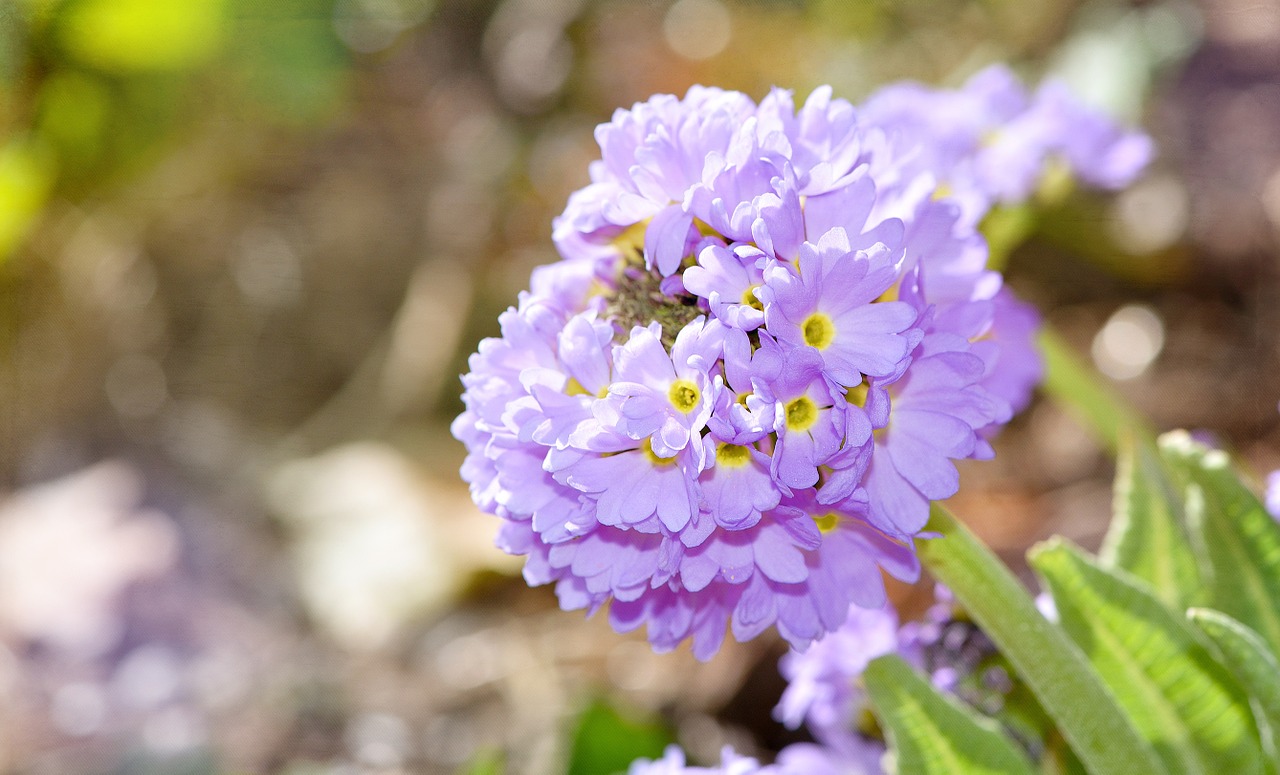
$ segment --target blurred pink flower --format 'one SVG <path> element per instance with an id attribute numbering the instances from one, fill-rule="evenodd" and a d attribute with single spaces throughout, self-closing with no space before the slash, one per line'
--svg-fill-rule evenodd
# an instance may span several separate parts
<path id="1" fill-rule="evenodd" d="M 127 464 L 112 461 L 100 463 L 69 476 L 18 491 L 0 500 L 0 638 L 42 643 L 84 655 L 96 655 L 116 644 L 122 630 L 116 606 L 118 596 L 130 583 L 159 574 L 173 566 L 179 541 L 173 523 L 160 512 L 139 508 L 142 491 L 141 477 Z"/>

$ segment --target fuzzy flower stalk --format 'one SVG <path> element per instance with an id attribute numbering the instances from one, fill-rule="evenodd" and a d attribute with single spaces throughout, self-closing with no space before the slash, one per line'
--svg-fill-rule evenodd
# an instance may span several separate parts
<path id="1" fill-rule="evenodd" d="M 920 571 L 912 545 L 927 520 L 930 501 L 953 496 L 959 485 L 955 459 L 991 457 L 990 439 L 1026 401 L 1042 370 L 1032 342 L 1039 318 L 986 267 L 987 248 L 976 226 L 990 207 L 1026 196 L 1050 162 L 1090 184 L 1121 185 L 1137 174 L 1151 152 L 1147 138 L 1118 128 L 1051 87 L 1030 95 L 1002 68 L 982 72 L 957 92 L 890 86 L 859 109 L 820 87 L 798 107 L 789 91 L 775 89 L 758 103 L 739 93 L 695 86 L 682 98 L 663 94 L 617 113 L 595 131 L 602 157 L 590 166 L 590 183 L 572 195 L 552 231 L 562 260 L 534 271 L 530 289 L 500 318 L 501 336 L 482 341 L 463 378 L 465 410 L 452 427 L 469 452 L 462 471 L 477 505 L 502 519 L 498 547 L 527 558 L 524 574 L 529 584 L 554 584 L 563 609 L 602 609 L 619 632 L 645 625 L 654 648 L 667 650 L 690 638 L 695 656 L 710 659 L 728 632 L 745 641 L 773 627 L 797 649 L 840 627 L 853 607 L 876 609 L 886 602 L 882 572 L 912 582 Z"/>

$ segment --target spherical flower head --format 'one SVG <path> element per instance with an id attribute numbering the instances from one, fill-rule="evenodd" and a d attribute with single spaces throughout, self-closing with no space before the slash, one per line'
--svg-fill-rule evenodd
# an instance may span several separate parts
<path id="1" fill-rule="evenodd" d="M 1034 316 L 1003 291 L 973 224 L 994 195 L 982 187 L 983 136 L 1039 138 L 1031 129 L 1013 131 L 1018 118 L 1071 111 L 1052 91 L 1035 103 L 1011 80 L 995 70 L 949 96 L 914 86 L 859 110 L 819 88 L 797 109 L 790 93 L 776 89 L 758 106 L 742 94 L 695 86 L 682 98 L 663 94 L 619 112 L 596 132 L 602 155 L 553 227 L 561 261 L 535 271 L 529 292 L 500 318 L 500 335 L 481 342 L 463 379 L 465 409 L 451 428 L 468 449 L 462 472 L 479 507 L 499 517 L 498 547 L 525 557 L 529 584 L 554 584 L 561 607 L 592 612 L 607 607 L 610 624 L 622 632 L 644 626 L 655 649 L 668 650 L 690 640 L 695 657 L 710 659 L 729 632 L 742 641 L 772 628 L 799 649 L 842 626 L 852 606 L 875 608 L 885 604 L 883 573 L 913 581 L 920 573 L 912 542 L 924 524 L 930 499 L 949 497 L 959 487 L 954 459 L 992 455 L 987 440 L 1025 399 L 1040 370 L 1033 348 Z M 1097 148 L 1124 145 L 1097 126 L 1088 133 Z M 1084 169 L 1083 152 L 1036 140 Z"/>

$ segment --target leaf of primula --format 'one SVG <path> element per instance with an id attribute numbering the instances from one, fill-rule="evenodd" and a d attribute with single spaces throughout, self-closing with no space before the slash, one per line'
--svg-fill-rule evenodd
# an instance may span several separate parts
<path id="1" fill-rule="evenodd" d="M 951 775 L 955 773 L 971 773 L 975 775 L 1032 775 L 1035 771 L 1025 755 L 1001 731 L 996 723 L 942 695 L 897 655 L 887 655 L 870 662 L 864 674 L 868 694 L 895 753 L 898 772 L 916 775 Z"/>
<path id="2" fill-rule="evenodd" d="M 1269 772 L 1280 772 L 1280 751 L 1277 747 L 1280 742 L 1280 662 L 1257 633 L 1238 621 L 1216 610 L 1194 608 L 1188 611 L 1188 618 L 1213 641 L 1221 653 L 1228 668 L 1249 692 L 1267 759 L 1271 764 Z"/>
<path id="3" fill-rule="evenodd" d="M 1167 609 L 1142 582 L 1120 571 L 1105 569 L 1078 548 L 1057 537 L 1032 549 L 1030 562 L 1052 592 L 1063 628 L 1079 645 L 1145 737 L 1149 739 L 1170 773 L 1201 775 L 1262 772 L 1261 751 L 1247 698 L 1234 680 L 1199 641 L 1183 617 Z"/>
<path id="4" fill-rule="evenodd" d="M 1076 643 L 1056 624 L 1043 616 L 1021 583 L 995 555 L 943 506 L 934 502 L 927 530 L 939 537 L 918 544 L 920 559 L 933 576 L 951 589 L 973 619 L 993 641 L 1059 728 L 1068 745 L 1091 775 L 1163 775 L 1165 769 L 1149 742 L 1145 739 Z"/>
<path id="5" fill-rule="evenodd" d="M 1206 574 L 1207 587 L 1206 604 L 1235 618 L 1261 635 L 1275 653 L 1280 654 L 1280 525 L 1271 517 L 1255 494 L 1244 484 L 1233 470 L 1227 454 L 1196 443 L 1185 432 L 1162 436 L 1160 450 L 1163 457 L 1188 485 L 1188 523 L 1209 564 Z"/>
<path id="6" fill-rule="evenodd" d="M 1100 553 L 1100 562 L 1106 566 L 1118 567 L 1151 584 L 1158 598 L 1174 609 L 1181 610 L 1200 601 L 1203 591 L 1196 557 L 1183 527 L 1182 503 L 1155 450 L 1150 444 L 1128 436 L 1120 442 L 1114 493 L 1113 519 Z"/>

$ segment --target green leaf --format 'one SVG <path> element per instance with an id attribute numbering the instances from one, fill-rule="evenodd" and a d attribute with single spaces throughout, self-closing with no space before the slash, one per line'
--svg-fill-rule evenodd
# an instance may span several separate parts
<path id="1" fill-rule="evenodd" d="M 1108 387 L 1103 377 L 1084 364 L 1067 343 L 1047 324 L 1042 329 L 1037 342 L 1045 361 L 1045 378 L 1041 388 L 1055 401 L 1086 423 L 1107 446 L 1114 451 L 1118 449 L 1122 438 L 1129 434 L 1141 442 L 1153 442 L 1155 434 L 1146 421 L 1124 398 Z"/>
<path id="2" fill-rule="evenodd" d="M 940 537 L 918 543 L 919 557 L 936 579 L 947 585 L 978 625 L 990 637 L 1059 728 L 1087 770 L 1094 775 L 1159 775 L 1166 770 L 1081 652 L 1058 626 L 1044 618 L 1018 580 L 986 547 L 940 505 L 934 503 L 927 529 Z"/>
<path id="3" fill-rule="evenodd" d="M 1159 444 L 1162 455 L 1188 486 L 1188 521 L 1193 535 L 1208 560 L 1206 604 L 1238 620 L 1260 634 L 1275 653 L 1280 654 L 1280 527 L 1251 490 L 1238 477 L 1225 453 L 1205 447 L 1180 432 L 1165 435 Z"/>
<path id="4" fill-rule="evenodd" d="M 1229 674 L 1201 644 L 1183 618 L 1166 608 L 1141 582 L 1115 570 L 1105 569 L 1076 547 L 1057 537 L 1032 549 L 1030 562 L 1051 590 L 1063 626 L 1083 650 L 1140 731 L 1152 743 L 1171 774 L 1206 775 L 1261 772 L 1261 753 L 1247 699 Z"/>
<path id="5" fill-rule="evenodd" d="M 871 700 L 881 724 L 886 730 L 896 758 L 898 771 L 915 775 L 951 775 L 955 773 L 1018 775 L 1033 775 L 1034 770 L 1024 754 L 1002 733 L 998 724 L 940 694 L 897 655 L 889 655 L 871 661 L 863 676 Z"/>
<path id="6" fill-rule="evenodd" d="M 998 271 L 1004 270 L 1011 253 L 1028 239 L 1035 229 L 1038 215 L 1036 208 L 1026 204 L 1003 205 L 993 208 L 983 219 L 980 229 L 988 243 L 988 268 Z"/>
<path id="7" fill-rule="evenodd" d="M 1181 501 L 1153 446 L 1127 437 L 1120 442 L 1114 493 L 1114 516 L 1099 556 L 1102 565 L 1120 568 L 1149 583 L 1163 603 L 1179 611 L 1200 601 L 1202 586 L 1196 556 L 1185 533 Z"/>
<path id="8" fill-rule="evenodd" d="M 1268 761 L 1272 762 L 1270 772 L 1280 772 L 1280 662 L 1257 633 L 1238 621 L 1218 611 L 1207 609 L 1194 608 L 1187 611 L 1188 618 L 1213 641 L 1223 657 L 1223 662 L 1249 692 L 1259 732 Z"/>
<path id="9" fill-rule="evenodd" d="M 579 716 L 572 734 L 567 775 L 602 775 L 626 771 L 634 760 L 639 758 L 660 759 L 665 747 L 674 740 L 668 729 L 657 721 L 649 719 L 632 719 L 624 716 L 613 706 L 602 700 L 597 700 L 586 707 Z"/>

